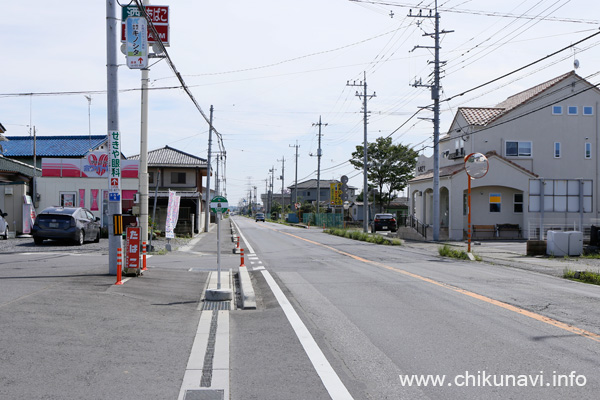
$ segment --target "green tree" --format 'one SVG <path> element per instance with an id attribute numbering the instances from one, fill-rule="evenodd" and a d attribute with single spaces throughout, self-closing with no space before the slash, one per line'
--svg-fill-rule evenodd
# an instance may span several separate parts
<path id="1" fill-rule="evenodd" d="M 374 142 L 368 144 L 367 151 L 367 179 L 378 191 L 375 199 L 380 205 L 380 210 L 382 210 L 384 202 L 388 205 L 398 192 L 404 189 L 407 185 L 409 180 L 413 177 L 412 172 L 413 172 L 417 162 L 418 153 L 407 146 L 400 144 L 393 144 L 390 137 L 386 138 L 380 137 Z M 363 151 L 364 147 L 359 145 L 349 161 L 357 170 L 363 170 L 364 162 L 364 155 Z"/>

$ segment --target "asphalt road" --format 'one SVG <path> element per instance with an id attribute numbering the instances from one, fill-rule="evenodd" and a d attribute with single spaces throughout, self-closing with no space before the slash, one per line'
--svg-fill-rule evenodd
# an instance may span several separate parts
<path id="1" fill-rule="evenodd" d="M 600 388 L 600 313 L 597 306 L 600 296 L 600 288 L 526 271 L 481 263 L 461 262 L 434 257 L 419 251 L 361 243 L 324 234 L 318 229 L 307 230 L 235 218 L 261 263 L 275 278 L 344 385 L 355 399 L 429 398 L 434 399 L 562 399 L 566 398 L 595 399 Z M 282 399 L 330 398 L 327 391 L 263 281 L 263 271 L 252 271 L 263 303 L 255 313 L 232 311 L 232 399 Z M 445 378 L 442 386 L 401 384 L 414 375 Z M 245 339 L 245 347 L 235 345 L 237 337 Z"/>
<path id="2" fill-rule="evenodd" d="M 230 399 L 503 399 L 596 399 L 600 383 L 600 310 L 600 288 L 514 268 L 444 259 L 416 248 L 379 246 L 326 235 L 319 229 L 307 230 L 235 217 L 248 244 L 246 260 L 257 296 L 257 310 L 232 310 L 229 314 Z M 148 273 L 115 287 L 115 278 L 107 275 L 107 240 L 78 246 L 56 242 L 34 247 L 32 239 L 0 241 L 0 399 L 175 399 L 179 393 L 201 315 L 200 300 L 209 272 L 216 268 L 215 230 L 195 241 L 176 243 L 180 251 L 150 258 Z M 220 254 L 225 268 L 236 268 L 241 260 L 231 252 L 232 243 L 225 233 Z M 420 376 L 445 380 L 436 385 L 405 381 Z"/>

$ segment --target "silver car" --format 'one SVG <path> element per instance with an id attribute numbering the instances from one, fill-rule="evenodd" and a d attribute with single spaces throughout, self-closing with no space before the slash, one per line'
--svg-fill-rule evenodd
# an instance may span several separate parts
<path id="1" fill-rule="evenodd" d="M 100 242 L 100 218 L 94 216 L 89 210 L 79 207 L 48 207 L 37 215 L 32 231 L 33 238 L 36 245 L 42 244 L 45 239 L 52 239 L 59 240 L 63 239 L 72 240 L 78 245 L 82 245 L 86 241 Z"/>

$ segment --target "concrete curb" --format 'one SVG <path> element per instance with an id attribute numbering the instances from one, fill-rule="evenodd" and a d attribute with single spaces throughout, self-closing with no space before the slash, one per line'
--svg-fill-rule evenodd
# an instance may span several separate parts
<path id="1" fill-rule="evenodd" d="M 256 299 L 255 294 L 251 280 L 248 272 L 247 267 L 239 267 L 239 281 L 241 296 L 242 309 L 256 309 Z"/>

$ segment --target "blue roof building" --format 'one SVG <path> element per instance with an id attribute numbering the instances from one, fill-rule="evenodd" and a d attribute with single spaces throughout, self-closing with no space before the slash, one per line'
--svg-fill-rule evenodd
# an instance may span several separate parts
<path id="1" fill-rule="evenodd" d="M 36 136 L 36 157 L 42 157 L 79 158 L 83 157 L 91 150 L 102 149 L 102 146 L 107 145 L 108 135 L 82 135 L 80 136 Z M 33 137 L 27 136 L 4 136 L 9 140 L 2 143 L 4 157 L 16 159 L 32 159 L 34 148 Z"/>

